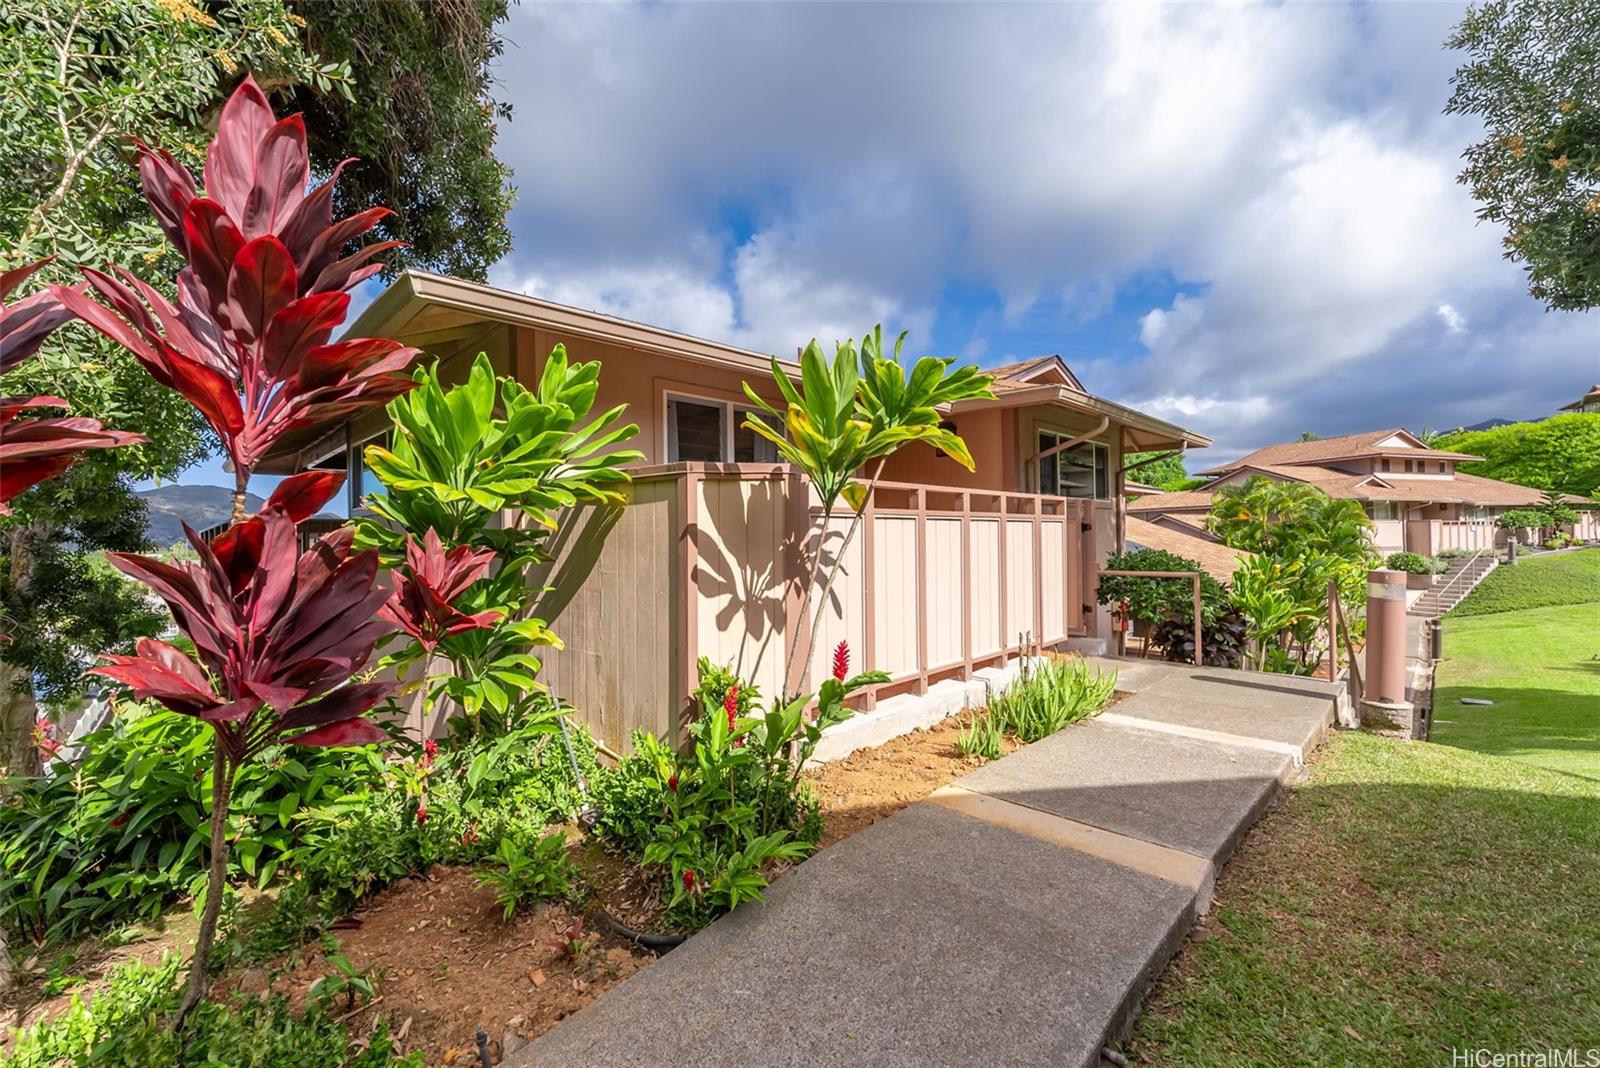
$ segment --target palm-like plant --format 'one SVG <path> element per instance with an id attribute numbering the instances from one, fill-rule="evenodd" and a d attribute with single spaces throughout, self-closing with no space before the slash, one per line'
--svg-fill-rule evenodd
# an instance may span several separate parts
<path id="1" fill-rule="evenodd" d="M 821 591 L 802 665 L 812 658 L 827 598 L 887 457 L 911 441 L 927 442 L 972 471 L 975 464 L 963 439 L 942 425 L 939 408 L 960 400 L 992 397 L 992 377 L 969 365 L 951 370 L 953 359 L 921 357 L 907 375 L 901 356 L 907 333 L 898 335 L 891 355 L 885 356 L 880 324 L 865 336 L 858 351 L 853 339 L 838 345 L 830 364 L 814 338 L 800 355 L 801 381 L 798 389 L 774 357 L 772 375 L 786 406 L 780 413 L 745 382 L 744 392 L 767 417 L 751 412 L 743 425 L 773 444 L 781 457 L 801 470 L 818 492 L 823 510 L 823 522 L 801 606 L 802 619 L 813 601 L 822 564 L 822 545 L 841 498 L 854 513 Z M 794 642 L 784 672 L 786 694 L 795 696 L 794 674 L 801 643 Z M 858 477 L 870 466 L 865 482 Z"/>
<path id="2" fill-rule="evenodd" d="M 554 348 L 535 391 L 495 374 L 487 356 L 479 355 L 464 383 L 445 390 L 434 367 L 415 372 L 415 389 L 388 404 L 395 437 L 390 447 L 368 446 L 365 460 L 386 490 L 366 499 L 371 516 L 357 519 L 357 545 L 376 547 L 396 570 L 402 590 L 390 610 L 414 641 L 384 661 L 397 667 L 431 654 L 449 661 L 450 670 L 429 681 L 429 701 L 448 695 L 465 712 L 465 730 L 505 726 L 525 717 L 538 694 L 536 647 L 560 645 L 541 619 L 527 618 L 532 596 L 525 577 L 526 568 L 547 558 L 543 546 L 561 511 L 579 505 L 609 505 L 623 502 L 630 479 L 624 465 L 641 458 L 640 452 L 613 448 L 637 434 L 637 425 L 622 422 L 625 405 L 591 416 L 602 366 L 597 362 L 570 364 L 563 347 Z M 483 564 L 444 578 L 446 557 Z M 447 588 L 443 597 L 431 596 L 442 581 Z M 517 522 L 501 523 L 507 512 L 516 513 Z M 484 575 L 491 558 L 498 565 Z"/>

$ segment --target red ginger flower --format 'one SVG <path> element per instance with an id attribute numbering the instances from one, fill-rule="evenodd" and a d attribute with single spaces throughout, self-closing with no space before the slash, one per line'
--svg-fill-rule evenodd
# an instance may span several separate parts
<path id="1" fill-rule="evenodd" d="M 426 765 L 431 765 L 437 756 L 438 746 L 435 740 L 430 738 L 426 740 L 423 745 L 423 763 Z"/>
<path id="2" fill-rule="evenodd" d="M 670 790 L 675 791 L 678 789 L 679 781 L 678 775 L 674 774 L 669 777 L 667 784 Z"/>
<path id="3" fill-rule="evenodd" d="M 833 652 L 833 677 L 840 682 L 844 682 L 848 674 L 849 662 L 849 651 L 847 641 L 841 641 Z"/>
<path id="4" fill-rule="evenodd" d="M 397 588 L 378 613 L 380 617 L 394 623 L 431 653 L 440 641 L 452 634 L 489 626 L 504 614 L 494 609 L 467 615 L 450 604 L 479 578 L 495 559 L 492 549 L 475 550 L 464 545 L 445 552 L 436 531 L 430 527 L 421 546 L 408 535 L 406 546 L 406 567 L 393 572 Z"/>
<path id="5" fill-rule="evenodd" d="M 730 730 L 734 729 L 737 716 L 739 687 L 735 684 L 729 687 L 724 699 L 723 705 L 727 718 L 728 726 Z"/>
<path id="6" fill-rule="evenodd" d="M 695 883 L 695 873 L 691 870 L 685 870 L 682 877 L 683 886 L 686 891 L 693 891 Z"/>
<path id="7" fill-rule="evenodd" d="M 428 816 L 426 804 L 418 805 L 416 812 L 416 820 L 418 824 L 425 823 Z"/>
<path id="8" fill-rule="evenodd" d="M 247 479 L 263 455 L 285 434 L 385 402 L 416 384 L 403 372 L 418 351 L 387 339 L 331 339 L 348 312 L 351 289 L 383 268 L 372 259 L 399 242 L 377 241 L 341 258 L 343 250 L 390 212 L 379 206 L 335 222 L 332 216 L 333 190 L 342 162 L 325 183 L 308 190 L 311 175 L 303 119 L 297 114 L 277 120 L 261 89 L 248 77 L 227 100 L 205 159 L 203 196 L 198 195 L 194 178 L 170 153 L 139 145 L 139 169 L 145 196 L 161 229 L 188 263 L 176 278 L 177 303 L 123 268 L 112 274 L 86 269 L 83 274 L 104 303 L 59 285 L 49 291 L 71 311 L 105 336 L 129 349 L 155 379 L 191 400 L 217 434 L 241 479 Z"/>
<path id="9" fill-rule="evenodd" d="M 344 684 L 366 664 L 387 626 L 373 615 L 388 593 L 379 580 L 376 552 L 352 553 L 353 531 L 348 526 L 324 536 L 302 555 L 298 553 L 296 523 L 318 510 L 344 482 L 342 473 L 310 472 L 283 481 L 261 514 L 239 522 L 210 544 L 184 526 L 198 559 L 171 563 L 127 553 L 107 554 L 114 567 L 146 584 L 167 603 L 180 630 L 192 640 L 199 662 L 166 641 L 139 639 L 134 656 L 111 655 L 93 672 L 129 686 L 137 697 L 153 699 L 178 714 L 192 715 L 212 725 L 223 753 L 235 766 L 275 741 L 314 746 L 363 744 L 385 740 L 385 732 L 362 716 L 392 689 L 393 683 Z"/>

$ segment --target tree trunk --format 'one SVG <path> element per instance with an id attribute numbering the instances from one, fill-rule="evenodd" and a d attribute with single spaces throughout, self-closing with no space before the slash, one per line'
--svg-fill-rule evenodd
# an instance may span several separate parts
<path id="1" fill-rule="evenodd" d="M 38 712 L 30 676 L 26 669 L 0 661 L 0 771 L 6 775 L 35 777 L 43 772 L 34 735 Z"/>
<path id="2" fill-rule="evenodd" d="M 188 1015 L 207 993 L 209 960 L 225 890 L 228 855 L 228 844 L 225 833 L 231 790 L 232 767 L 219 744 L 214 740 L 213 788 L 211 816 L 210 868 L 205 902 L 190 968 L 185 995 L 174 1019 L 174 1030 L 180 1032 Z"/>
<path id="3" fill-rule="evenodd" d="M 246 516 L 247 492 L 248 476 L 244 471 L 235 471 L 236 483 L 232 504 L 231 523 L 237 524 L 243 521 Z"/>

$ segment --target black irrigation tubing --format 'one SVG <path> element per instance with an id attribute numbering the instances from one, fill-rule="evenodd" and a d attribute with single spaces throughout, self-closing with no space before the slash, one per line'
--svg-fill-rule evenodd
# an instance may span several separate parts
<path id="1" fill-rule="evenodd" d="M 623 924 L 614 917 L 602 906 L 598 910 L 603 921 L 614 933 L 643 947 L 664 953 L 682 944 L 689 936 L 681 933 L 657 934 L 637 931 Z"/>

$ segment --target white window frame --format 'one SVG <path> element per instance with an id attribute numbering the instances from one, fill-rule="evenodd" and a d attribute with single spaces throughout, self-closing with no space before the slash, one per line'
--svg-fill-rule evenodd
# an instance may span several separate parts
<path id="1" fill-rule="evenodd" d="M 1078 500 L 1108 501 L 1112 499 L 1114 476 L 1111 466 L 1111 450 L 1107 443 L 1089 440 L 1054 455 L 1057 474 L 1056 486 L 1048 490 L 1043 485 L 1044 460 L 1037 462 L 1035 476 L 1036 492 Z M 1081 497 L 1071 497 L 1060 492 L 1061 457 L 1072 451 L 1089 447 L 1096 458 L 1096 464 L 1090 475 L 1091 482 L 1089 495 Z M 1039 452 L 1077 436 L 1081 431 L 1075 432 L 1038 424 L 1035 430 L 1034 447 Z M 1106 495 L 1102 497 L 1099 493 L 1102 470 L 1104 474 Z M 1045 445 L 1040 439 L 1047 435 L 1056 439 L 1049 445 Z"/>
<path id="2" fill-rule="evenodd" d="M 364 451 L 367 446 L 388 438 L 393 428 L 380 431 L 365 438 L 347 449 L 347 513 L 353 516 L 362 508 L 362 500 L 366 494 L 366 489 L 363 485 L 364 459 Z"/>
<path id="3" fill-rule="evenodd" d="M 737 426 L 746 411 L 766 415 L 747 400 L 732 400 L 701 395 L 679 390 L 664 390 L 661 405 L 661 454 L 667 463 L 685 462 L 673 459 L 671 405 L 674 400 L 717 408 L 721 411 L 720 459 L 714 462 L 734 463 Z M 752 461 L 757 462 L 780 462 L 782 457 L 769 461 Z"/>
<path id="4" fill-rule="evenodd" d="M 1400 502 L 1389 500 L 1368 502 L 1368 516 L 1373 521 L 1399 521 L 1402 517 Z M 1381 511 L 1386 514 L 1377 514 Z"/>

